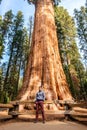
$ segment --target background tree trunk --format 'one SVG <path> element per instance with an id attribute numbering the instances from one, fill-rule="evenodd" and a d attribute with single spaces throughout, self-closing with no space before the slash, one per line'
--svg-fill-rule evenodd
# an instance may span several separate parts
<path id="1" fill-rule="evenodd" d="M 34 30 L 33 34 L 31 50 L 29 58 L 28 66 L 27 66 L 24 78 L 23 85 L 23 86 L 20 92 L 19 93 L 18 98 L 22 100 L 26 100 L 27 98 L 32 99 L 36 98 L 35 97 L 35 95 L 38 90 L 39 86 L 41 86 L 42 85 L 46 94 L 46 99 L 49 100 L 57 99 L 70 100 L 72 99 L 72 97 L 70 93 L 64 72 L 62 66 L 59 51 L 58 47 L 58 43 L 57 39 L 55 22 L 54 17 L 54 13 L 53 4 L 51 0 L 37 0 L 35 7 L 35 17 Z"/>

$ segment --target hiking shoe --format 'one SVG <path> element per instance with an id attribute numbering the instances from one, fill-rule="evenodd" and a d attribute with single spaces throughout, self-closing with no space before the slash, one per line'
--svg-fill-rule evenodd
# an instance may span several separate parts
<path id="1" fill-rule="evenodd" d="M 38 121 L 39 120 L 35 120 L 34 123 L 37 123 Z"/>
<path id="2" fill-rule="evenodd" d="M 43 124 L 45 124 L 45 120 L 44 119 Z"/>

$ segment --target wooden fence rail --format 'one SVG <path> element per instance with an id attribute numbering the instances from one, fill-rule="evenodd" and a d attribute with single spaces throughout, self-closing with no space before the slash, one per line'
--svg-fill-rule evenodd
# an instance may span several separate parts
<path id="1" fill-rule="evenodd" d="M 46 110 L 45 114 L 48 115 L 46 114 L 51 115 L 56 115 L 63 114 L 65 115 L 65 119 L 69 119 L 71 117 L 77 120 L 82 121 L 87 121 L 87 102 L 83 102 L 77 103 L 78 102 L 68 101 L 57 100 L 55 101 L 45 101 L 44 104 L 49 104 L 47 105 L 52 104 L 53 104 L 53 103 L 62 105 L 64 108 L 64 110 L 58 111 Z M 4 108 L 8 109 L 8 113 L 10 116 L 11 114 L 14 119 L 16 117 L 17 119 L 18 115 L 30 114 L 29 115 L 35 114 L 35 110 L 30 110 L 26 113 L 27 112 L 20 112 L 19 109 L 20 105 L 30 104 L 34 104 L 36 102 L 34 101 L 31 100 L 27 101 L 13 101 L 8 104 L 0 104 L 0 108 Z"/>

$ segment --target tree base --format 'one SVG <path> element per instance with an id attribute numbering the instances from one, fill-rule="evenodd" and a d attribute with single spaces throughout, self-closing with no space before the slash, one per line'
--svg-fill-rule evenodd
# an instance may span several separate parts
<path id="1" fill-rule="evenodd" d="M 59 106 L 61 105 L 57 103 L 57 104 L 52 101 L 48 102 L 50 101 L 46 101 L 45 103 L 44 101 L 44 110 L 47 111 L 53 111 L 64 110 L 64 106 Z M 19 112 L 23 112 L 28 111 L 36 110 L 36 105 L 32 100 L 32 103 L 28 103 L 22 104 L 19 105 Z"/>

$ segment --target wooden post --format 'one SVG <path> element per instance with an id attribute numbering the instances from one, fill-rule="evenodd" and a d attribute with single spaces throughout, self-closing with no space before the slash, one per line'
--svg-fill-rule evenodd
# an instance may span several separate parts
<path id="1" fill-rule="evenodd" d="M 8 114 L 13 116 L 11 117 L 13 118 L 18 118 L 19 106 L 19 104 L 15 103 L 17 104 L 13 104 L 13 108 L 9 108 Z"/>

